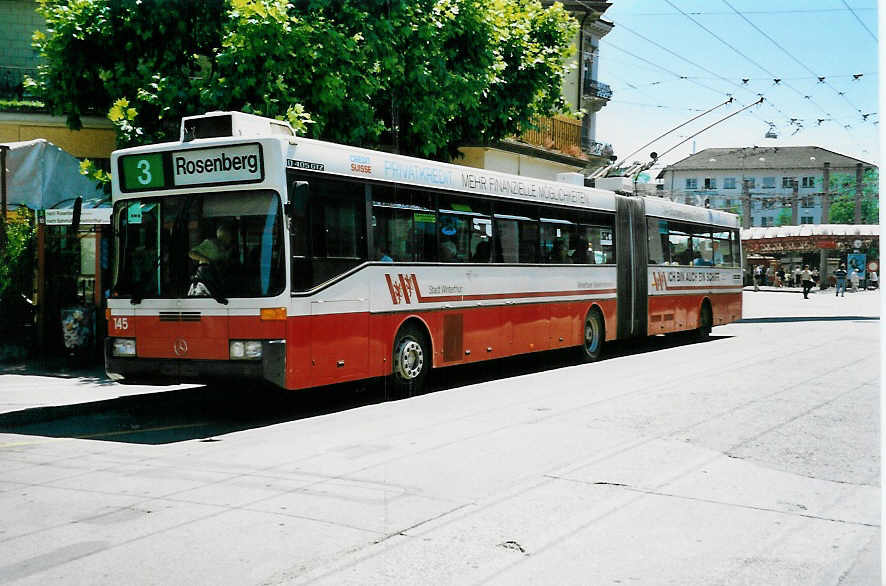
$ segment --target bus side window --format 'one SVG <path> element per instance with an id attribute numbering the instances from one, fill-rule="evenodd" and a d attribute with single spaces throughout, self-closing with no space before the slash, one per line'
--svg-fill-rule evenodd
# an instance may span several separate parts
<path id="1" fill-rule="evenodd" d="M 649 264 L 657 264 L 661 265 L 670 263 L 668 232 L 668 222 L 665 220 L 660 220 L 656 218 L 647 218 L 648 256 L 649 260 Z"/>
<path id="2" fill-rule="evenodd" d="M 310 288 L 312 279 L 310 259 L 308 257 L 308 223 L 307 218 L 309 194 L 309 184 L 297 181 L 295 177 L 289 177 L 288 182 L 288 203 L 287 208 L 290 233 L 290 239 L 292 260 L 291 265 L 291 273 L 292 291 L 303 291 Z"/>

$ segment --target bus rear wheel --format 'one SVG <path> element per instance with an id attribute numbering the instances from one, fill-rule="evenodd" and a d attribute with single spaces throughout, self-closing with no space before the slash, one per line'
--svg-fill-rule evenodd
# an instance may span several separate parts
<path id="1" fill-rule="evenodd" d="M 394 396 L 400 398 L 421 394 L 424 390 L 426 379 L 431 366 L 432 358 L 427 337 L 422 329 L 414 324 L 406 324 L 400 328 L 393 344 L 391 384 Z"/>
<path id="2" fill-rule="evenodd" d="M 713 323 L 712 309 L 709 302 L 705 301 L 702 305 L 699 317 L 699 326 L 696 331 L 696 338 L 699 340 L 706 340 L 712 331 Z"/>
<path id="3" fill-rule="evenodd" d="M 583 342 L 580 348 L 580 357 L 586 362 L 592 362 L 598 360 L 602 354 L 602 352 L 605 336 L 604 322 L 601 313 L 595 308 L 591 308 L 588 312 L 585 319 L 583 330 Z"/>

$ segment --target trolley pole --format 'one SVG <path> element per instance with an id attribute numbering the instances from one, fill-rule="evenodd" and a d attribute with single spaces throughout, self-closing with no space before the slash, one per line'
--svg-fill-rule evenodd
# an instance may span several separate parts
<path id="1" fill-rule="evenodd" d="M 749 192 L 749 183 L 747 179 L 742 179 L 742 228 L 751 228 L 751 198 Z"/>
<path id="2" fill-rule="evenodd" d="M 823 191 L 821 195 L 821 202 L 822 214 L 820 224 L 826 224 L 830 223 L 829 220 L 830 196 L 829 190 L 830 178 L 830 163 L 825 161 L 823 171 L 823 186 L 822 184 Z"/>
<path id="3" fill-rule="evenodd" d="M 791 225 L 795 226 L 799 225 L 799 216 L 798 193 L 798 189 L 799 183 L 795 178 L 792 182 L 791 211 Z"/>

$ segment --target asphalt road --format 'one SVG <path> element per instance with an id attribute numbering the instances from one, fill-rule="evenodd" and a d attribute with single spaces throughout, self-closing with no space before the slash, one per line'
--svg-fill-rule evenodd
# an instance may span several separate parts
<path id="1" fill-rule="evenodd" d="M 37 369 L 7 368 L 0 382 L 0 583 L 31 584 L 698 584 L 880 584 L 880 296 L 875 291 L 835 298 L 774 292 L 745 293 L 745 321 L 715 329 L 711 340 L 699 344 L 668 337 L 610 347 L 606 361 L 578 366 L 567 353 L 553 353 L 437 372 L 429 394 L 390 402 L 382 385 L 348 385 L 306 393 L 256 394 L 237 389 L 119 387 L 94 372 L 41 372 Z"/>

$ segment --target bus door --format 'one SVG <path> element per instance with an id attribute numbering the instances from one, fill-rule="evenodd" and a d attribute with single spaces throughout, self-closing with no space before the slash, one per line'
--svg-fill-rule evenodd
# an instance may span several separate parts
<path id="1" fill-rule="evenodd" d="M 617 285 L 617 335 L 618 339 L 647 335 L 648 310 L 647 306 L 648 286 L 648 271 L 647 230 L 645 218 L 645 201 L 638 197 L 626 197 L 616 195 L 616 241 Z"/>
<path id="2" fill-rule="evenodd" d="M 338 180 L 312 178 L 308 184 L 290 185 L 290 196 L 293 203 L 293 249 L 294 257 L 302 248 L 302 257 L 292 268 L 299 271 L 300 289 L 320 288 L 310 297 L 311 382 L 314 386 L 368 377 L 369 325 L 369 298 L 366 272 L 358 269 L 367 259 L 366 213 L 368 194 L 364 186 Z M 306 241 L 297 243 L 299 230 L 305 235 Z"/>

